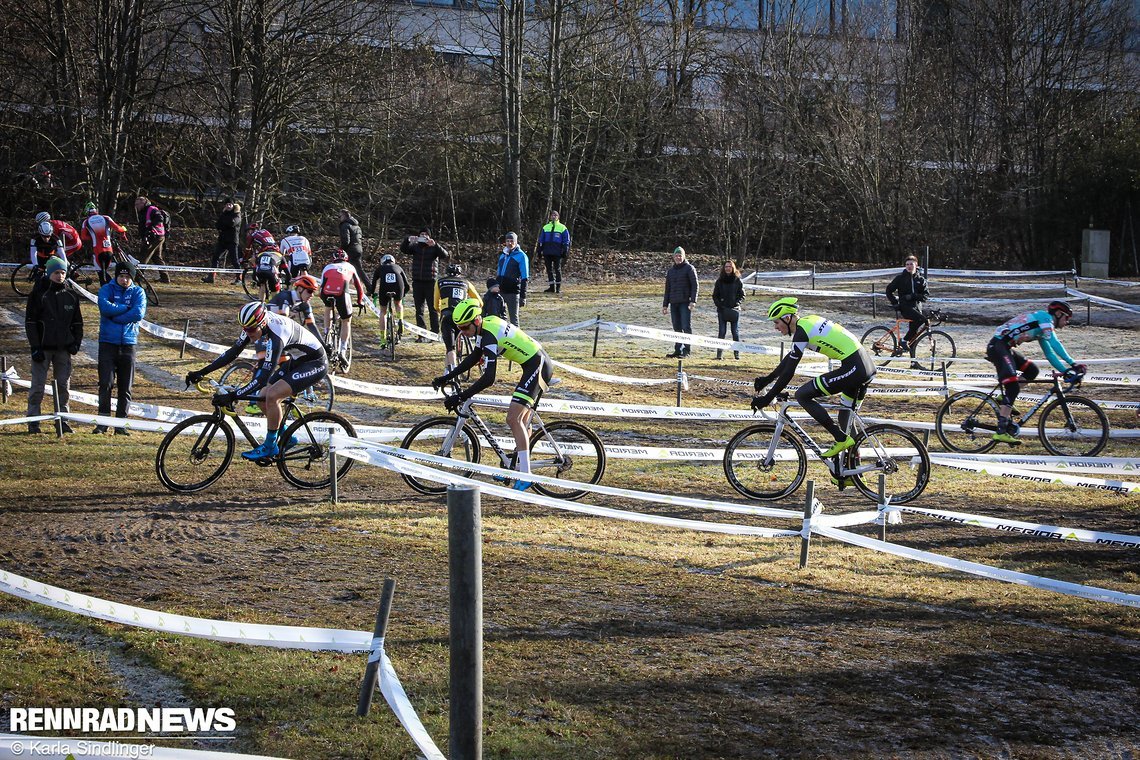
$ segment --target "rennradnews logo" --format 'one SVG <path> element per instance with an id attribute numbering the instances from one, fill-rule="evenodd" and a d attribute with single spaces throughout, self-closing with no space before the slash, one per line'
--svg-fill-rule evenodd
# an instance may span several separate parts
<path id="1" fill-rule="evenodd" d="M 91 734 L 102 733 L 129 733 L 133 734 L 231 732 L 236 730 L 235 714 L 233 708 L 105 708 L 83 707 L 76 708 L 12 707 L 9 711 L 9 732 L 16 733 L 75 731 Z"/>

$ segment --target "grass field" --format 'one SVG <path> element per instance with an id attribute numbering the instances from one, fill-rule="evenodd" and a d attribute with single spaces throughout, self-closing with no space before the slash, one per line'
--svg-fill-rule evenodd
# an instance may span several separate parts
<path id="1" fill-rule="evenodd" d="M 494 758 L 1041 757 L 1130 757 L 1140 750 L 1140 611 L 982 579 L 822 539 L 813 540 L 810 565 L 798 569 L 799 540 L 743 538 L 607 520 L 488 497 L 484 500 L 485 755 Z M 294 491 L 274 471 L 236 463 L 216 487 L 192 496 L 167 493 L 153 473 L 158 434 L 97 438 L 86 427 L 63 439 L 0 426 L 0 567 L 76 591 L 146 608 L 228 620 L 369 630 L 384 577 L 397 580 L 386 649 L 427 729 L 446 752 L 448 717 L 448 589 L 446 508 L 442 499 L 417 496 L 392 472 L 358 465 L 343 483 L 339 505 L 322 492 Z M 163 635 L 86 619 L 0 595 L 0 706 L 230 706 L 237 711 L 238 736 L 198 746 L 295 758 L 403 758 L 416 756 L 414 745 L 382 703 L 365 720 L 353 717 L 363 657 L 260 649 Z M 907 546 L 1057 579 L 1140 593 L 1136 551 L 1069 542 L 1052 542 L 907 516 L 890 537 Z M 1078 488 L 1020 482 L 937 468 L 917 505 L 1128 534 L 1140 533 L 1140 499 Z M 535 293 L 524 312 L 523 327 L 548 327 L 594 317 L 665 327 L 658 282 L 576 284 L 559 296 Z M 605 373 L 666 378 L 677 372 L 667 344 L 602 335 L 594 358 L 590 330 L 543 340 L 553 358 Z M 224 344 L 233 339 L 241 290 L 175 280 L 148 319 Z M 611 459 L 604 484 L 744 503 L 725 482 L 720 465 Z M 181 390 L 184 372 L 205 365 L 206 356 L 144 335 L 139 352 L 136 400 L 206 410 L 204 396 Z M 353 378 L 423 386 L 443 366 L 439 344 L 403 343 L 395 363 L 379 360 L 374 319 L 358 327 Z M 586 417 L 606 443 L 721 446 L 741 425 Z M 1074 357 L 1133 353 L 1140 321 L 1094 310 L 1092 327 L 1074 327 L 1061 335 Z M 550 397 L 672 405 L 676 389 L 603 384 L 563 373 Z M 443 407 L 340 393 L 337 407 L 360 423 L 407 426 Z M 0 351 L 28 374 L 21 305 L 10 291 L 0 293 Z M 691 373 L 747 381 L 774 362 L 762 357 L 720 360 L 699 348 L 685 367 Z M 784 527 L 792 523 L 589 496 L 586 503 L 693 519 Z M 863 410 L 869 415 L 930 421 L 939 399 L 870 396 Z M 997 317 L 979 313 L 946 323 L 962 355 L 978 356 Z M 818 462 L 808 472 L 828 513 L 866 510 L 871 503 L 854 491 L 836 492 Z M 746 408 L 749 396 L 736 387 L 693 382 L 684 405 Z M 84 306 L 88 340 L 77 361 L 73 389 L 95 392 L 96 311 Z M 861 302 L 807 301 L 812 310 L 835 316 L 859 335 L 873 321 Z M 757 317 L 766 296 L 749 297 L 741 338 L 774 345 L 779 336 Z M 1092 398 L 1138 400 L 1128 388 L 1089 385 L 1082 392 Z M 695 320 L 695 332 L 715 335 L 715 317 L 707 300 Z M 1140 445 L 1113 441 L 1104 455 L 1140 457 Z M 1136 428 L 1136 415 L 1131 411 L 1109 413 L 1114 428 Z M 4 417 L 23 415 L 24 397 L 19 393 L 4 407 Z M 802 510 L 803 489 L 777 506 Z"/>

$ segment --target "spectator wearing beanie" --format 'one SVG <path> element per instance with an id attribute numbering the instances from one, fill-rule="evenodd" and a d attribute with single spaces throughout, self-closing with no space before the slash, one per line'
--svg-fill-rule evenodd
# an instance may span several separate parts
<path id="1" fill-rule="evenodd" d="M 504 319 L 508 319 L 508 310 L 506 302 L 499 290 L 499 283 L 497 277 L 492 276 L 487 279 L 487 291 L 483 298 L 483 305 L 482 312 L 483 316 L 493 315 Z"/>
<path id="2" fill-rule="evenodd" d="M 99 349 L 98 355 L 99 399 L 98 414 L 109 417 L 112 390 L 117 387 L 116 417 L 126 418 L 132 398 L 132 390 L 135 367 L 135 355 L 139 325 L 146 312 L 146 297 L 143 289 L 133 283 L 132 267 L 124 261 L 115 265 L 114 278 L 100 289 L 98 299 L 100 314 Z M 92 432 L 105 434 L 107 427 L 99 424 Z M 116 427 L 115 435 L 127 435 L 130 431 Z"/>
<path id="3" fill-rule="evenodd" d="M 45 276 L 38 281 L 28 299 L 25 314 L 25 326 L 31 352 L 31 375 L 27 406 L 27 417 L 40 415 L 49 366 L 53 372 L 59 396 L 59 406 L 62 411 L 69 411 L 69 385 L 72 368 L 72 358 L 79 350 L 83 335 L 83 326 L 79 297 L 66 283 L 66 262 L 58 257 L 50 257 L 45 264 Z M 29 422 L 28 433 L 41 433 L 40 422 Z M 63 433 L 74 432 L 69 424 L 63 420 L 61 427 Z"/>

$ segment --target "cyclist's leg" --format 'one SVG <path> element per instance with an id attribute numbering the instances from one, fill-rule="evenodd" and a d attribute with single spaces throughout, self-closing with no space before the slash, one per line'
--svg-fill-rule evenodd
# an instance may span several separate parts
<path id="1" fill-rule="evenodd" d="M 999 407 L 997 430 L 994 435 L 995 440 L 1005 440 L 1014 438 L 1009 431 L 1011 410 L 1019 394 L 1018 367 L 1027 368 L 1036 377 L 1036 366 L 1026 361 L 1025 357 L 1010 348 L 1005 341 L 995 337 L 990 340 L 986 350 L 986 359 L 995 365 L 998 379 L 1003 391 L 1003 399 Z"/>
<path id="2" fill-rule="evenodd" d="M 899 344 L 907 351 L 917 337 L 927 321 L 921 311 L 912 306 L 904 306 L 900 305 L 899 310 L 901 317 L 909 321 L 907 331 Z"/>
<path id="3" fill-rule="evenodd" d="M 833 456 L 853 443 L 853 439 L 830 416 L 817 399 L 839 393 L 848 390 L 853 391 L 869 381 L 873 373 L 866 368 L 860 360 L 862 351 L 845 360 L 834 370 L 806 383 L 797 390 L 796 398 L 806 412 L 833 436 L 837 444 L 847 444 L 840 447 L 833 447 L 826 456 Z"/>
<path id="4" fill-rule="evenodd" d="M 349 304 L 347 291 L 336 298 L 337 310 L 340 317 L 340 327 L 339 334 L 342 350 L 348 346 L 351 334 L 351 320 L 353 312 Z"/>
<path id="5" fill-rule="evenodd" d="M 440 319 L 440 333 L 444 344 L 446 357 L 445 362 L 448 372 L 457 365 L 456 342 L 458 338 L 458 332 L 454 325 L 450 312 L 446 308 Z"/>
<path id="6" fill-rule="evenodd" d="M 529 451 L 529 439 L 530 423 L 533 411 L 539 402 L 552 377 L 552 365 L 544 353 L 540 352 L 522 364 L 522 376 L 512 396 L 512 400 L 508 410 L 507 421 L 513 433 L 516 445 L 516 468 L 521 472 L 530 472 Z M 528 482 L 524 487 L 530 486 Z"/>

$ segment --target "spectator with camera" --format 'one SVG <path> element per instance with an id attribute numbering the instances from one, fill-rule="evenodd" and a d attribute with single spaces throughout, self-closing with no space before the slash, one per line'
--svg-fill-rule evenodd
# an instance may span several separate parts
<path id="1" fill-rule="evenodd" d="M 437 312 L 432 308 L 432 301 L 439 272 L 439 260 L 450 260 L 450 253 L 433 239 L 429 228 L 425 226 L 415 235 L 408 236 L 401 242 L 400 251 L 411 259 L 411 273 L 413 297 L 416 315 L 416 322 L 419 327 L 425 328 L 424 311 L 429 314 L 431 331 L 439 333 L 439 320 Z M 417 337 L 416 342 L 423 342 L 423 337 Z"/>

